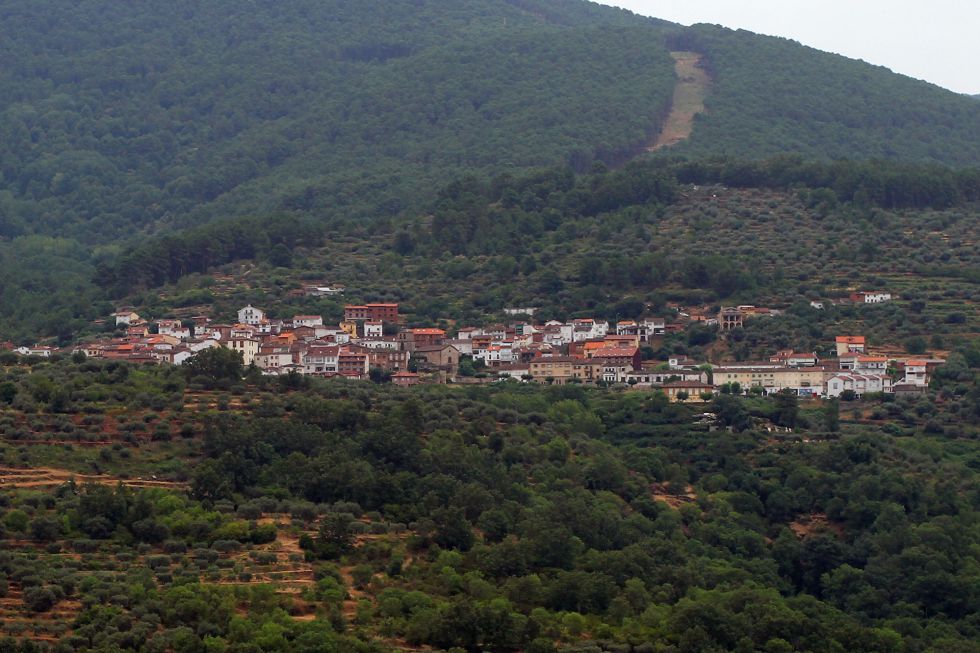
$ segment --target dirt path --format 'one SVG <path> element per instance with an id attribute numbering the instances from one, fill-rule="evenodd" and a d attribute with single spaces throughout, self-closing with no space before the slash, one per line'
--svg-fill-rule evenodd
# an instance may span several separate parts
<path id="1" fill-rule="evenodd" d="M 688 138 L 693 130 L 694 116 L 704 111 L 704 99 L 711 81 L 706 72 L 698 65 L 701 61 L 701 55 L 693 52 L 672 52 L 671 56 L 675 59 L 675 70 L 678 78 L 673 97 L 670 113 L 660 133 L 646 150 L 651 152 L 674 145 Z"/>
<path id="2" fill-rule="evenodd" d="M 651 492 L 654 499 L 668 504 L 671 508 L 678 509 L 683 505 L 692 503 L 698 499 L 692 486 L 687 485 L 683 494 L 675 492 L 665 484 L 659 483 L 653 483 L 651 486 Z"/>
<path id="3" fill-rule="evenodd" d="M 105 475 L 88 475 L 66 470 L 42 467 L 32 468 L 22 468 L 0 467 L 0 488 L 23 488 L 60 486 L 74 479 L 76 483 L 81 484 L 88 482 L 93 482 L 113 486 L 120 483 L 128 487 L 177 489 L 184 489 L 189 486 L 185 483 L 153 479 L 126 479 Z"/>

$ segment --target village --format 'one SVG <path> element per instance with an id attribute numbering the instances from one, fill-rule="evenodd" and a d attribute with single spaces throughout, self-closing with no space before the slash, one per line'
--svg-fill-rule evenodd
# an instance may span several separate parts
<path id="1" fill-rule="evenodd" d="M 240 308 L 233 324 L 215 323 L 208 317 L 148 321 L 132 310 L 119 310 L 111 316 L 124 335 L 67 347 L 62 353 L 82 352 L 89 358 L 123 360 L 133 363 L 181 365 L 209 348 L 223 347 L 240 353 L 243 364 L 271 377 L 293 374 L 325 378 L 338 377 L 411 386 L 423 383 L 490 383 L 508 379 L 529 383 L 584 384 L 658 390 L 674 401 L 706 401 L 716 394 L 769 394 L 786 391 L 801 397 L 858 398 L 870 393 L 923 394 L 941 359 L 885 356 L 869 350 L 863 335 L 836 336 L 834 355 L 820 359 L 815 352 L 777 351 L 764 360 L 714 364 L 677 355 L 664 360 L 644 360 L 643 348 L 694 323 L 716 326 L 722 335 L 742 327 L 746 320 L 776 316 L 779 310 L 749 306 L 725 306 L 715 314 L 678 312 L 678 318 L 648 317 L 612 322 L 592 318 L 535 321 L 536 308 L 504 308 L 507 323 L 481 327 L 458 327 L 453 334 L 435 327 L 406 328 L 397 303 L 346 304 L 342 323 L 329 326 L 320 315 L 296 315 L 289 319 L 271 319 L 263 309 L 250 305 Z M 852 301 L 872 304 L 892 299 L 889 293 L 854 293 Z M 48 358 L 58 350 L 45 346 L 15 348 L 15 353 Z"/>

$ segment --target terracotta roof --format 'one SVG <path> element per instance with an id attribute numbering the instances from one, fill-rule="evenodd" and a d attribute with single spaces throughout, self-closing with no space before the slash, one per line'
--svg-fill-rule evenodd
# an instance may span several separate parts
<path id="1" fill-rule="evenodd" d="M 847 344 L 865 344 L 865 336 L 836 336 L 836 343 Z"/>

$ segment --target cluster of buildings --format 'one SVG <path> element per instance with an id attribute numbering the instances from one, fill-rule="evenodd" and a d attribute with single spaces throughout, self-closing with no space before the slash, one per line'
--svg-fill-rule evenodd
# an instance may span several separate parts
<path id="1" fill-rule="evenodd" d="M 716 365 L 712 367 L 713 384 L 719 388 L 738 386 L 740 390 L 760 389 L 768 394 L 788 390 L 802 396 L 821 396 L 831 398 L 845 396 L 849 393 L 856 397 L 871 393 L 917 394 L 925 392 L 932 372 L 946 361 L 938 359 L 893 358 L 868 352 L 865 336 L 837 336 L 836 341 L 836 357 L 820 361 L 815 352 L 778 351 L 767 361 Z"/>
<path id="2" fill-rule="evenodd" d="M 836 339 L 836 356 L 821 361 L 815 352 L 780 351 L 763 361 L 711 364 L 677 356 L 665 361 L 643 359 L 641 347 L 655 343 L 678 326 L 658 317 L 612 322 L 590 318 L 536 322 L 516 318 L 533 316 L 533 309 L 511 309 L 512 322 L 482 327 L 459 327 L 453 335 L 438 327 L 404 328 L 397 303 L 347 304 L 342 323 L 328 326 L 320 315 L 297 315 L 289 319 L 270 319 L 262 309 L 249 305 L 239 310 L 235 324 L 218 324 L 203 316 L 183 321 L 164 319 L 149 325 L 131 310 L 114 314 L 117 325 L 126 328 L 125 336 L 77 347 L 91 357 L 180 365 L 210 347 L 224 347 L 240 353 L 246 366 L 253 365 L 266 375 L 300 374 L 321 377 L 370 378 L 373 369 L 399 386 L 427 382 L 485 383 L 507 378 L 540 383 L 625 384 L 634 388 L 659 389 L 672 399 L 698 401 L 719 392 L 762 392 L 768 394 L 788 390 L 800 396 L 836 397 L 872 393 L 918 393 L 926 390 L 932 371 L 944 361 L 932 359 L 896 359 L 868 352 L 863 336 L 841 336 Z M 772 314 L 769 310 L 751 307 L 723 307 L 716 319 L 723 332 L 748 316 Z"/>

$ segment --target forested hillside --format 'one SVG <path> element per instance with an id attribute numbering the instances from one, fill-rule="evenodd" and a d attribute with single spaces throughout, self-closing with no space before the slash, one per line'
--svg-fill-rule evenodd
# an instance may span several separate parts
<path id="1" fill-rule="evenodd" d="M 789 40 L 707 26 L 695 26 L 672 39 L 673 45 L 700 52 L 713 79 L 704 114 L 699 116 L 691 140 L 677 149 L 683 152 L 702 155 L 720 153 L 743 156 L 767 156 L 791 151 L 812 158 L 893 159 L 939 162 L 955 165 L 978 165 L 977 135 L 980 131 L 980 108 L 967 98 L 925 82 L 890 73 L 887 69 L 808 48 Z"/>
<path id="2" fill-rule="evenodd" d="M 980 109 L 966 98 L 859 63 L 776 39 L 706 27 L 687 29 L 582 2 L 533 1 L 363 2 L 292 0 L 274 5 L 230 2 L 130 4 L 119 0 L 18 2 L 0 7 L 0 29 L 8 61 L 0 74 L 0 236 L 34 233 L 73 238 L 99 246 L 144 232 L 177 229 L 218 217 L 284 209 L 371 217 L 397 215 L 425 200 L 424 190 L 466 171 L 490 172 L 562 163 L 583 171 L 596 159 L 616 164 L 640 149 L 659 129 L 668 109 L 675 80 L 669 48 L 699 51 L 713 78 L 706 114 L 700 117 L 686 151 L 698 154 L 799 152 L 817 157 L 884 158 L 978 164 Z"/>
<path id="3" fill-rule="evenodd" d="M 599 316 L 610 319 L 632 319 L 647 309 L 664 312 L 669 301 L 689 306 L 724 303 L 793 307 L 789 315 L 753 329 L 751 339 L 737 348 L 739 356 L 764 355 L 773 348 L 790 346 L 809 351 L 832 337 L 834 329 L 851 328 L 873 337 L 876 343 L 902 346 L 910 338 L 925 337 L 948 344 L 976 329 L 980 314 L 977 200 L 980 196 L 980 172 L 915 165 L 808 164 L 794 158 L 759 162 L 669 163 L 661 159 L 577 176 L 565 167 L 520 177 L 466 178 L 445 186 L 426 210 L 410 219 L 383 223 L 337 222 L 326 233 L 296 217 L 214 223 L 175 237 L 153 240 L 130 250 L 99 270 L 98 281 L 113 296 L 139 307 L 146 316 L 210 314 L 228 320 L 249 301 L 284 319 L 296 314 L 321 314 L 329 322 L 342 320 L 344 302 L 397 301 L 410 322 L 424 325 L 444 320 L 477 325 L 500 319 L 506 306 L 538 306 L 547 317 Z M 897 302 L 865 311 L 812 310 L 808 301 L 840 298 L 860 286 L 888 288 L 902 296 Z M 339 298 L 303 297 L 302 284 L 324 280 L 347 285 L 347 296 Z"/>
<path id="4" fill-rule="evenodd" d="M 242 214 L 278 208 L 394 214 L 420 196 L 420 190 L 454 170 L 517 167 L 571 160 L 586 167 L 595 157 L 617 159 L 654 133 L 667 107 L 674 81 L 672 63 L 657 32 L 645 21 L 625 21 L 623 12 L 594 10 L 589 5 L 528 2 L 306 2 L 244 4 L 230 1 L 139 5 L 113 0 L 79 3 L 48 1 L 7 3 L 0 10 L 0 26 L 10 61 L 0 73 L 0 141 L 3 145 L 0 167 L 1 236 L 40 233 L 74 237 L 91 245 L 134 237 L 139 231 L 182 227 L 226 213 Z"/>
<path id="5" fill-rule="evenodd" d="M 432 650 L 549 653 L 755 652 L 970 653 L 977 651 L 980 574 L 978 563 L 977 425 L 980 420 L 980 393 L 962 396 L 949 378 L 940 385 L 941 403 L 925 398 L 819 406 L 785 398 L 718 396 L 709 407 L 719 418 L 711 428 L 697 417 L 708 406 L 671 403 L 658 393 L 502 384 L 479 388 L 432 386 L 408 390 L 355 382 L 241 377 L 242 369 L 137 367 L 114 361 L 14 361 L 6 355 L 0 367 L 0 477 L 5 487 L 0 522 L 0 634 L 29 640 L 25 646 L 0 638 L 3 651 L 302 653 Z M 975 352 L 964 374 L 977 373 L 980 355 Z"/>

